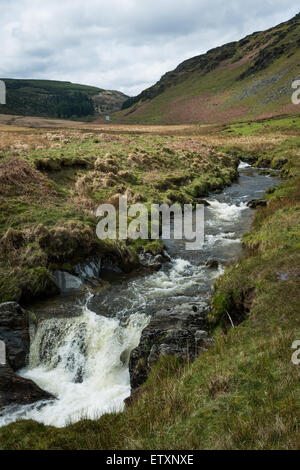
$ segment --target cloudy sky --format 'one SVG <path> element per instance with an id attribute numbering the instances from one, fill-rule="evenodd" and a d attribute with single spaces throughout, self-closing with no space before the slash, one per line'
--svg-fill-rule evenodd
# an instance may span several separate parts
<path id="1" fill-rule="evenodd" d="M 268 28 L 288 19 L 300 11 L 299 0 L 120 0 L 5 0 L 0 0 L 0 77 L 11 78 L 45 78 L 93 85 L 108 89 L 116 89 L 133 96 L 156 82 L 166 71 L 171 70 L 184 60 L 204 52 L 211 48 L 234 40 L 238 40 L 250 33 Z"/>

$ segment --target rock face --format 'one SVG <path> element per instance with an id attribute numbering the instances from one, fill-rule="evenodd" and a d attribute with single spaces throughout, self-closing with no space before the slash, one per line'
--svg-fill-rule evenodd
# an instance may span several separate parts
<path id="1" fill-rule="evenodd" d="M 30 343 L 29 328 L 30 318 L 30 314 L 20 307 L 20 305 L 14 302 L 0 303 L 0 340 L 4 342 L 6 346 L 6 359 L 7 363 L 4 365 L 0 365 L 0 408 L 12 404 L 29 404 L 41 400 L 53 398 L 50 394 L 42 390 L 33 382 L 19 376 L 14 372 L 26 366 L 29 353 Z"/>
<path id="2" fill-rule="evenodd" d="M 248 202 L 247 206 L 252 209 L 256 209 L 258 207 L 266 207 L 267 205 L 267 201 L 262 199 L 255 199 Z"/>
<path id="3" fill-rule="evenodd" d="M 7 359 L 14 371 L 25 367 L 27 358 L 29 353 L 30 342 L 29 331 L 29 324 L 28 313 L 24 310 L 16 302 L 9 302 L 0 304 L 0 340 L 4 341 L 6 345 Z"/>
<path id="4" fill-rule="evenodd" d="M 206 317 L 208 310 L 208 306 L 203 302 L 196 303 L 187 303 L 179 305 L 169 310 L 160 310 L 153 315 L 149 324 L 142 334 L 140 345 L 132 352 L 129 365 L 132 389 L 135 389 L 144 383 L 148 376 L 152 366 L 164 355 L 172 355 L 184 360 L 194 360 L 201 352 L 206 350 L 213 342 L 205 330 L 206 326 Z"/>
<path id="5" fill-rule="evenodd" d="M 0 365 L 0 408 L 6 406 L 14 404 L 29 404 L 33 403 L 37 401 L 49 399 L 54 399 L 54 397 L 49 394 L 38 387 L 35 383 L 30 380 L 25 379 L 19 376 L 7 365 Z"/>

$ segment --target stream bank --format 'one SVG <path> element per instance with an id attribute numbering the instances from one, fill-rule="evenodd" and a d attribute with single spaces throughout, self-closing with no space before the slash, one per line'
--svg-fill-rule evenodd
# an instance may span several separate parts
<path id="1" fill-rule="evenodd" d="M 201 348 L 206 349 L 210 341 L 206 333 L 206 316 L 212 283 L 223 272 L 222 267 L 236 259 L 241 252 L 241 236 L 250 228 L 253 212 L 247 206 L 247 201 L 261 196 L 267 188 L 277 183 L 277 179 L 261 174 L 256 170 L 246 165 L 240 167 L 240 179 L 220 194 L 209 196 L 206 211 L 206 240 L 204 249 L 198 252 L 185 252 L 185 241 L 171 240 L 166 243 L 171 259 L 156 273 L 137 278 L 112 281 L 100 294 L 88 297 L 75 307 L 81 309 L 81 315 L 75 318 L 47 318 L 38 326 L 31 343 L 29 366 L 20 372 L 23 377 L 32 379 L 43 388 L 56 396 L 57 400 L 42 407 L 32 405 L 14 410 L 5 410 L 1 417 L 1 424 L 6 424 L 19 418 L 29 418 L 57 426 L 64 426 L 83 417 L 96 418 L 109 411 L 119 411 L 123 409 L 124 399 L 130 395 L 129 360 L 133 387 L 139 385 L 145 378 L 153 363 L 162 355 L 170 353 L 186 357 L 186 351 L 192 351 L 196 356 Z M 136 384 L 134 384 L 134 358 L 140 363 L 144 361 L 144 370 L 138 370 Z M 217 261 L 212 269 L 207 268 L 206 263 Z M 145 343 L 152 347 L 145 350 Z M 149 343 L 149 336 L 155 341 Z M 63 309 L 65 304 L 61 299 Z"/>

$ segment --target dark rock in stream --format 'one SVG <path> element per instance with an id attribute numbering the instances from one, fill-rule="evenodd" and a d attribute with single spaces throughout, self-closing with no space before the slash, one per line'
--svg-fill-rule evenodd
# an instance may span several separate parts
<path id="1" fill-rule="evenodd" d="M 42 400 L 55 399 L 52 395 L 42 390 L 32 381 L 19 376 L 11 369 L 9 365 L 0 365 L 0 408 L 14 404 L 30 404 Z"/>
<path id="2" fill-rule="evenodd" d="M 201 199 L 196 198 L 195 201 L 196 203 L 200 205 L 204 205 L 205 207 L 209 207 L 211 205 L 207 200 Z"/>
<path id="3" fill-rule="evenodd" d="M 70 293 L 83 290 L 84 286 L 80 278 L 73 275 L 67 272 L 63 271 L 54 271 L 53 273 L 53 277 L 60 290 L 62 294 Z"/>
<path id="4" fill-rule="evenodd" d="M 267 201 L 262 199 L 255 199 L 248 202 L 247 206 L 252 209 L 256 209 L 258 207 L 266 207 L 267 205 Z"/>
<path id="5" fill-rule="evenodd" d="M 143 332 L 141 339 L 140 344 L 131 354 L 129 366 L 132 389 L 136 389 L 145 382 L 153 365 L 164 355 L 170 355 L 175 356 L 183 360 L 194 360 L 202 351 L 206 350 L 213 342 L 205 330 L 206 326 L 206 318 L 209 308 L 207 304 L 203 302 L 196 303 L 186 303 L 176 306 L 169 310 L 164 309 L 154 313 L 149 324 Z"/>
<path id="6" fill-rule="evenodd" d="M 87 280 L 94 279 L 98 279 L 100 276 L 102 261 L 101 262 L 101 257 L 93 256 L 95 257 L 90 257 L 86 259 L 84 263 L 77 264 L 77 265 L 73 267 L 73 270 L 76 276 L 78 276 L 83 282 Z"/>
<path id="7" fill-rule="evenodd" d="M 9 302 L 0 304 L 0 340 L 4 342 L 6 347 L 6 359 L 7 363 L 0 365 L 0 408 L 6 406 L 13 404 L 30 404 L 36 401 L 54 398 L 48 393 L 42 390 L 33 382 L 17 375 L 16 371 L 26 366 L 29 353 L 30 343 L 30 335 L 29 333 L 30 323 L 35 321 L 34 315 L 26 311 L 17 302 Z"/>
<path id="8" fill-rule="evenodd" d="M 218 269 L 219 265 L 219 261 L 215 260 L 209 260 L 208 262 L 207 260 L 206 266 L 205 264 L 206 268 L 211 269 Z"/>
<path id="9" fill-rule="evenodd" d="M 160 270 L 164 261 L 163 255 L 159 254 L 155 256 L 154 256 L 150 253 L 140 253 L 139 255 L 139 259 L 141 266 L 154 270 Z"/>
<path id="10" fill-rule="evenodd" d="M 25 367 L 27 358 L 29 353 L 30 342 L 29 331 L 29 314 L 15 302 L 0 303 L 0 340 L 6 343 L 7 359 L 12 368 L 15 370 Z"/>

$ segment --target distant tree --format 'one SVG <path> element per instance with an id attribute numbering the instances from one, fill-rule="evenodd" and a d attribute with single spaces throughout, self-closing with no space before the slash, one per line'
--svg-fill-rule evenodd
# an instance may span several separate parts
<path id="1" fill-rule="evenodd" d="M 122 110 L 130 108 L 136 101 L 136 97 L 131 97 L 129 98 L 124 102 L 122 106 Z"/>

